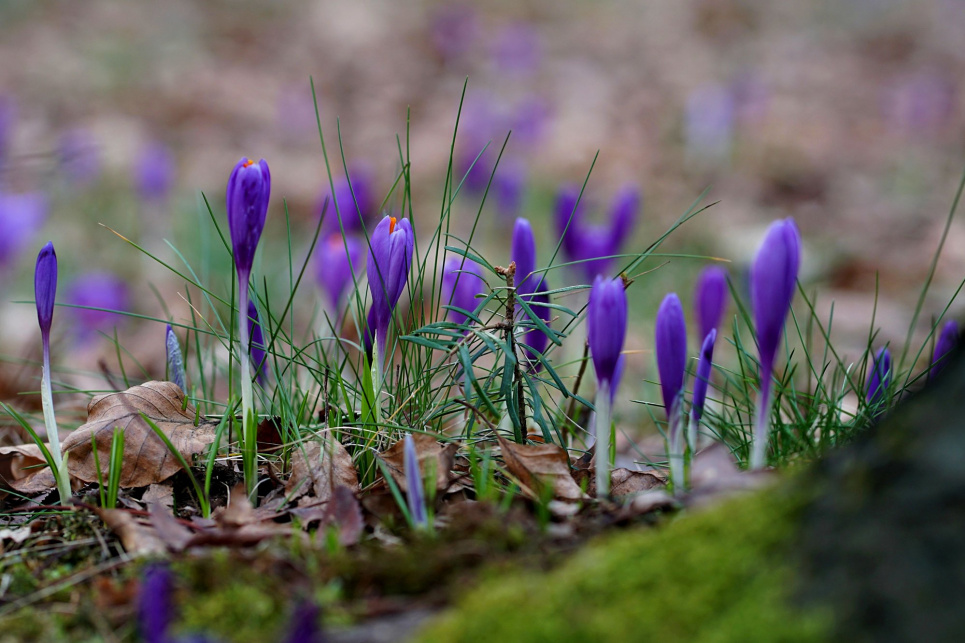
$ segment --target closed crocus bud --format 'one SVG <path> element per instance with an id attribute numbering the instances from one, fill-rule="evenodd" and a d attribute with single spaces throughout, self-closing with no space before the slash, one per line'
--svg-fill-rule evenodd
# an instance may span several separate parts
<path id="1" fill-rule="evenodd" d="M 953 319 L 944 324 L 936 342 L 930 371 L 929 378 L 935 377 L 945 367 L 948 360 L 948 354 L 954 349 L 958 342 L 959 336 L 959 330 L 957 322 Z"/>
<path id="2" fill-rule="evenodd" d="M 536 268 L 536 248 L 535 239 L 530 222 L 523 218 L 518 218 L 515 223 L 512 237 L 511 260 L 516 263 L 515 282 L 517 296 L 526 296 L 533 292 L 537 283 L 538 276 L 533 274 Z"/>
<path id="3" fill-rule="evenodd" d="M 578 260 L 581 256 L 580 249 L 582 226 L 582 216 L 583 204 L 580 200 L 581 188 L 578 184 L 568 184 L 561 185 L 558 190 L 554 206 L 554 221 L 557 233 L 562 239 L 561 246 L 568 260 Z"/>
<path id="4" fill-rule="evenodd" d="M 627 299 L 622 280 L 618 278 L 612 279 L 597 277 L 590 292 L 587 310 L 587 332 L 589 347 L 598 382 L 610 385 L 616 382 L 618 366 L 625 338 L 627 325 Z M 610 390 L 611 397 L 616 390 Z"/>
<path id="5" fill-rule="evenodd" d="M 414 247 L 413 231 L 408 220 L 385 216 L 378 224 L 371 235 L 367 267 L 368 280 L 372 298 L 372 307 L 369 318 L 374 324 L 378 348 L 378 362 L 380 368 L 385 355 L 388 329 L 394 309 L 405 287 Z"/>
<path id="6" fill-rule="evenodd" d="M 168 148 L 159 142 L 152 142 L 141 151 L 135 166 L 135 186 L 139 197 L 145 202 L 162 203 L 167 200 L 174 182 L 176 167 L 174 156 Z"/>
<path id="7" fill-rule="evenodd" d="M 255 378 L 263 388 L 267 382 L 267 374 L 269 370 L 266 351 L 267 347 L 265 341 L 259 314 L 254 302 L 249 301 L 248 306 L 249 353 L 251 357 L 252 363 L 255 373 Z"/>
<path id="8" fill-rule="evenodd" d="M 256 250 L 265 224 L 270 194 L 271 179 L 268 165 L 264 159 L 256 163 L 243 157 L 236 165 L 228 180 L 226 196 L 227 215 L 236 268 L 240 278 L 246 281 L 250 274 Z"/>
<path id="9" fill-rule="evenodd" d="M 57 258 L 52 242 L 48 242 L 41 250 L 37 259 L 35 273 L 35 298 L 39 325 L 45 342 L 49 341 L 49 335 L 51 327 L 54 309 L 58 270 L 57 269 Z"/>
<path id="10" fill-rule="evenodd" d="M 316 268 L 319 282 L 329 296 L 332 309 L 338 309 L 343 295 L 354 284 L 353 277 L 358 278 L 364 266 L 363 262 L 364 244 L 358 237 L 350 236 L 343 238 L 340 233 L 333 233 L 320 245 Z"/>
<path id="11" fill-rule="evenodd" d="M 664 406 L 669 415 L 683 388 L 687 357 L 687 349 L 686 326 L 681 302 L 675 293 L 670 293 L 665 297 L 658 310 L 656 318 L 656 339 L 655 348 Z"/>
<path id="12" fill-rule="evenodd" d="M 769 377 L 780 341 L 785 320 L 789 311 L 796 285 L 800 262 L 800 237 L 793 219 L 789 218 L 771 224 L 759 248 L 752 267 L 751 280 L 751 295 L 762 371 Z"/>
<path id="13" fill-rule="evenodd" d="M 186 391 L 186 384 L 185 367 L 182 353 L 179 342 L 175 333 L 170 325 L 166 325 L 166 338 L 165 342 L 166 350 L 166 361 L 168 374 L 168 378 L 182 389 L 182 391 Z"/>
<path id="14" fill-rule="evenodd" d="M 699 338 L 706 338 L 710 331 L 719 328 L 727 302 L 727 272 L 719 266 L 707 266 L 698 277 L 695 292 L 694 307 L 698 323 Z"/>
<path id="15" fill-rule="evenodd" d="M 474 261 L 461 257 L 449 257 L 445 263 L 441 284 L 441 301 L 443 306 L 451 306 L 446 311 L 446 316 L 450 321 L 461 325 L 466 323 L 469 318 L 455 307 L 467 311 L 474 312 L 476 307 L 476 295 L 484 292 L 486 287 L 485 282 L 482 278 L 481 269 Z"/>
<path id="16" fill-rule="evenodd" d="M 533 295 L 527 298 L 527 303 L 535 314 L 548 326 L 552 318 L 552 308 L 548 307 L 551 302 L 548 293 L 550 289 L 547 280 L 544 276 L 540 281 Z M 537 328 L 525 332 L 522 341 L 526 346 L 525 351 L 529 359 L 533 364 L 533 368 L 536 372 L 542 367 L 536 355 L 543 353 L 546 349 L 549 339 L 545 332 Z M 611 383 L 615 392 L 618 384 L 618 375 L 615 373 Z"/>
<path id="17" fill-rule="evenodd" d="M 872 410 L 873 415 L 877 416 L 881 413 L 886 402 L 886 395 L 891 383 L 892 373 L 892 362 L 890 352 L 886 347 L 880 349 L 874 357 L 870 376 L 868 380 L 867 401 Z"/>
<path id="18" fill-rule="evenodd" d="M 692 409 L 692 414 L 694 425 L 698 424 L 702 415 L 713 364 L 712 359 L 717 333 L 716 329 L 711 329 L 703 341 L 697 369 L 693 392 Z M 691 439 L 691 447 L 695 446 Z"/>
<path id="19" fill-rule="evenodd" d="M 418 527 L 424 527 L 428 525 L 428 519 L 424 494 L 422 476 L 414 441 L 410 433 L 404 437 L 404 451 L 403 451 L 409 513 L 414 525 Z"/>

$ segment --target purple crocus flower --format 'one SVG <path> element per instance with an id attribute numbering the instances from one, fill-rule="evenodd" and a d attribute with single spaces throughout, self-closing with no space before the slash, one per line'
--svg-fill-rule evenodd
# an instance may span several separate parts
<path id="1" fill-rule="evenodd" d="M 166 352 L 166 359 L 168 378 L 180 387 L 182 391 L 186 391 L 186 380 L 184 360 L 178 339 L 170 324 L 166 325 L 166 336 L 165 340 Z"/>
<path id="2" fill-rule="evenodd" d="M 175 179 L 176 165 L 175 158 L 168 147 L 157 141 L 153 141 L 143 148 L 135 164 L 135 185 L 138 196 L 145 202 L 164 204 L 168 198 Z"/>
<path id="3" fill-rule="evenodd" d="M 608 279 L 598 276 L 592 286 L 587 307 L 587 340 L 598 383 L 598 390 L 595 401 L 596 416 L 594 425 L 595 441 L 596 485 L 598 497 L 603 498 L 609 493 L 611 463 L 609 455 L 612 405 L 622 372 L 623 362 L 622 352 L 627 328 L 627 299 L 622 279 Z"/>
<path id="4" fill-rule="evenodd" d="M 326 192 L 319 204 L 319 213 L 327 198 L 328 204 L 322 227 L 322 232 L 325 237 L 338 233 L 361 233 L 365 226 L 376 214 L 379 206 L 374 191 L 374 177 L 370 168 L 363 164 L 353 164 L 347 176 L 333 179 L 334 192 Z"/>
<path id="5" fill-rule="evenodd" d="M 226 195 L 226 205 L 229 228 L 237 273 L 239 278 L 239 285 L 247 285 L 259 241 L 265 224 L 270 193 L 271 180 L 268 165 L 263 158 L 258 163 L 243 157 L 235 166 L 228 180 Z"/>
<path id="6" fill-rule="evenodd" d="M 118 313 L 126 311 L 129 307 L 129 292 L 127 284 L 114 273 L 100 271 L 83 274 L 74 279 L 68 290 L 67 301 L 75 307 L 71 312 L 77 323 L 78 339 L 85 340 L 98 332 L 112 329 L 118 322 Z"/>
<path id="7" fill-rule="evenodd" d="M 886 396 L 891 383 L 892 373 L 892 362 L 890 352 L 887 347 L 882 347 L 873 358 L 872 370 L 868 381 L 867 398 L 868 405 L 871 409 L 873 417 L 877 417 L 883 412 L 886 401 Z"/>
<path id="8" fill-rule="evenodd" d="M 37 192 L 33 193 L 11 194 L 0 192 L 0 229 L 3 233 L 0 237 L 0 269 L 8 267 L 16 260 L 18 254 L 31 237 L 37 233 L 42 226 L 47 216 L 48 208 L 48 200 L 44 194 Z"/>
<path id="9" fill-rule="evenodd" d="M 139 626 L 145 643 L 169 643 L 168 630 L 175 615 L 172 603 L 172 589 L 173 582 L 172 575 L 167 565 L 160 563 L 153 563 L 146 566 L 144 571 L 139 594 Z"/>
<path id="10" fill-rule="evenodd" d="M 668 432 L 667 436 L 671 478 L 676 490 L 684 488 L 684 451 L 682 437 L 682 404 L 684 379 L 686 374 L 687 348 L 686 327 L 682 305 L 676 293 L 670 293 L 664 299 L 657 311 L 655 349 L 663 400 L 668 419 Z"/>
<path id="11" fill-rule="evenodd" d="M 557 233 L 562 238 L 562 248 L 565 255 L 568 259 L 573 260 L 578 257 L 580 244 L 580 232 L 578 232 L 582 227 L 583 203 L 580 199 L 581 189 L 579 185 L 571 183 L 565 183 L 558 189 L 554 205 L 554 221 Z"/>
<path id="12" fill-rule="evenodd" d="M 696 452 L 696 446 L 697 431 L 703 411 L 706 395 L 710 381 L 713 363 L 713 354 L 717 333 L 716 329 L 712 328 L 704 339 L 698 363 L 694 385 L 691 413 L 691 420 L 688 431 L 687 441 L 692 454 Z"/>
<path id="13" fill-rule="evenodd" d="M 506 220 L 514 220 L 518 215 L 521 209 L 525 191 L 526 171 L 522 163 L 517 161 L 504 159 L 497 168 L 493 178 L 492 191 L 497 213 Z"/>
<path id="14" fill-rule="evenodd" d="M 322 643 L 325 639 L 322 632 L 318 626 L 318 619 L 320 611 L 317 605 L 312 602 L 306 601 L 299 604 L 296 608 L 291 620 L 290 630 L 284 643 Z"/>
<path id="15" fill-rule="evenodd" d="M 515 280 L 516 292 L 518 297 L 530 295 L 534 290 L 540 276 L 534 275 L 536 268 L 536 244 L 531 224 L 527 219 L 517 218 L 513 230 L 511 250 L 511 259 L 516 265 Z"/>
<path id="16" fill-rule="evenodd" d="M 48 242 L 41 250 L 37 258 L 35 274 L 35 296 L 38 318 L 46 353 L 49 348 L 49 335 L 52 323 L 58 274 L 56 254 L 52 242 Z"/>
<path id="17" fill-rule="evenodd" d="M 947 365 L 948 355 L 957 345 L 959 338 L 959 332 L 958 323 L 954 320 L 949 320 L 943 326 L 935 345 L 929 376 L 930 379 L 938 375 Z"/>
<path id="18" fill-rule="evenodd" d="M 752 470 L 763 467 L 768 437 L 771 399 L 770 392 L 773 365 L 796 285 L 800 262 L 801 245 L 799 233 L 793 219 L 789 218 L 771 223 L 759 248 L 751 270 L 751 301 L 754 315 L 759 355 L 761 388 L 750 463 Z"/>
<path id="19" fill-rule="evenodd" d="M 61 135 L 59 143 L 59 152 L 61 169 L 66 179 L 72 184 L 81 186 L 93 183 L 101 173 L 101 164 L 100 151 L 95 140 L 87 130 L 77 128 L 65 132 Z"/>
<path id="20" fill-rule="evenodd" d="M 332 309 L 338 311 L 343 295 L 354 283 L 353 274 L 356 279 L 362 270 L 364 246 L 362 241 L 354 236 L 343 237 L 340 233 L 333 233 L 320 245 L 316 268 L 318 280 L 329 296 Z"/>
<path id="21" fill-rule="evenodd" d="M 526 299 L 527 303 L 535 314 L 545 323 L 549 325 L 552 318 L 552 310 L 549 306 L 551 301 L 548 293 L 550 289 L 547 278 L 543 277 L 539 282 L 534 293 Z M 522 340 L 525 345 L 525 351 L 534 371 L 538 371 L 542 367 L 537 355 L 542 354 L 546 349 L 549 339 L 545 332 L 537 328 L 533 328 L 524 334 Z M 618 376 L 616 372 L 611 379 L 611 383 L 615 392 L 618 382 Z"/>
<path id="22" fill-rule="evenodd" d="M 698 322 L 699 338 L 706 338 L 710 331 L 717 329 L 720 325 L 727 302 L 727 272 L 719 266 L 707 266 L 698 277 L 695 292 L 694 308 Z"/>
<path id="23" fill-rule="evenodd" d="M 478 264 L 470 259 L 454 256 L 447 259 L 444 266 L 441 284 L 441 301 L 443 306 L 451 306 L 446 311 L 445 315 L 451 321 L 460 325 L 466 324 L 469 319 L 466 314 L 460 312 L 457 308 L 474 313 L 476 306 L 476 295 L 485 292 L 486 284 L 482 277 L 482 272 Z"/>
<path id="24" fill-rule="evenodd" d="M 511 116 L 513 145 L 517 147 L 532 148 L 536 147 L 543 138 L 551 112 L 545 100 L 537 96 L 529 96 L 517 103 Z"/>
<path id="25" fill-rule="evenodd" d="M 269 368 L 266 350 L 267 348 L 258 311 L 253 301 L 249 301 L 248 306 L 248 321 L 249 351 L 255 373 L 256 380 L 264 389 L 267 384 L 267 376 L 269 372 Z"/>
<path id="26" fill-rule="evenodd" d="M 394 217 L 385 216 L 378 224 L 371 235 L 367 266 L 367 271 L 372 300 L 372 311 L 370 316 L 374 324 L 378 352 L 377 361 L 380 369 L 385 356 L 388 330 L 393 311 L 405 287 L 414 248 L 414 236 L 410 222 L 406 219 L 398 220 Z"/>
<path id="27" fill-rule="evenodd" d="M 409 513 L 414 526 L 421 528 L 428 526 L 428 519 L 423 487 L 422 475 L 414 441 L 410 433 L 404 437 L 404 451 L 403 451 Z"/>

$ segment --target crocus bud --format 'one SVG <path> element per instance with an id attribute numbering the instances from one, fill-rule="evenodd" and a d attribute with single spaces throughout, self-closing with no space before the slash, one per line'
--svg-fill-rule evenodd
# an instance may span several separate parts
<path id="1" fill-rule="evenodd" d="M 175 178 L 176 164 L 173 154 L 166 146 L 158 142 L 152 142 L 141 151 L 135 166 L 135 187 L 140 198 L 145 202 L 162 203 L 167 200 Z"/>
<path id="2" fill-rule="evenodd" d="M 656 318 L 656 339 L 655 348 L 664 406 L 669 416 L 675 401 L 682 394 L 687 359 L 687 349 L 686 326 L 681 302 L 675 293 L 670 293 L 665 297 L 658 310 Z"/>
<path id="3" fill-rule="evenodd" d="M 57 280 L 57 258 L 52 242 L 48 242 L 41 250 L 37 259 L 35 273 L 35 298 L 39 325 L 45 342 L 49 337 L 54 309 Z"/>
<path id="4" fill-rule="evenodd" d="M 562 238 L 562 248 L 566 257 L 571 260 L 578 260 L 580 256 L 580 233 L 582 229 L 582 216 L 583 204 L 580 200 L 581 188 L 578 184 L 562 184 L 558 190 L 554 206 L 554 220 L 557 233 Z"/>
<path id="5" fill-rule="evenodd" d="M 175 615 L 171 598 L 173 581 L 171 573 L 167 565 L 162 563 L 149 563 L 145 569 L 141 583 L 138 600 L 139 610 L 139 626 L 145 643 L 167 643 L 169 639 L 167 633 Z"/>
<path id="6" fill-rule="evenodd" d="M 695 292 L 694 307 L 698 323 L 699 338 L 706 338 L 710 331 L 719 328 L 727 300 L 727 272 L 719 266 L 707 266 L 698 277 Z"/>
<path id="7" fill-rule="evenodd" d="M 886 401 L 886 395 L 891 383 L 892 371 L 892 362 L 889 350 L 885 347 L 879 350 L 874 357 L 871 374 L 868 380 L 867 400 L 869 405 L 872 409 L 872 413 L 876 416 L 882 412 L 882 407 Z"/>
<path id="8" fill-rule="evenodd" d="M 236 268 L 240 278 L 246 279 L 250 274 L 255 254 L 265 223 L 270 193 L 270 174 L 268 166 L 264 158 L 257 163 L 243 157 L 236 165 L 228 180 L 226 195 L 227 215 Z"/>
<path id="9" fill-rule="evenodd" d="M 954 349 L 958 342 L 959 336 L 959 330 L 957 322 L 953 319 L 944 324 L 936 342 L 929 375 L 929 379 L 935 376 L 945 368 L 948 360 L 948 354 Z"/>
<path id="10" fill-rule="evenodd" d="M 441 302 L 443 306 L 451 306 L 446 311 L 446 317 L 451 321 L 460 325 L 465 324 L 469 318 L 455 307 L 467 311 L 474 312 L 476 307 L 476 295 L 484 292 L 486 287 L 485 281 L 483 280 L 480 267 L 472 260 L 457 256 L 448 258 L 445 263 L 441 284 Z"/>
<path id="11" fill-rule="evenodd" d="M 358 277 L 363 267 L 363 260 L 364 244 L 356 237 L 350 236 L 343 238 L 340 233 L 333 233 L 321 244 L 316 265 L 318 280 L 329 296 L 332 309 L 338 309 L 343 295 L 353 284 L 353 276 Z"/>
<path id="12" fill-rule="evenodd" d="M 759 248 L 752 267 L 751 280 L 751 296 L 763 377 L 770 377 L 771 370 L 794 293 L 800 264 L 800 237 L 793 219 L 789 218 L 771 224 Z"/>
<path id="13" fill-rule="evenodd" d="M 265 341 L 258 311 L 253 301 L 248 301 L 248 321 L 249 353 L 251 357 L 256 379 L 260 385 L 264 387 L 267 381 L 268 366 Z"/>
<path id="14" fill-rule="evenodd" d="M 171 381 L 179 386 L 184 391 L 186 391 L 186 381 L 184 361 L 182 353 L 178 339 L 170 324 L 166 325 L 166 359 L 168 375 Z"/>
<path id="15" fill-rule="evenodd" d="M 414 441 L 410 433 L 404 437 L 404 449 L 403 453 L 407 490 L 407 498 L 409 511 L 413 524 L 419 527 L 427 526 L 428 520 L 423 488 L 422 476 Z"/>
<path id="16" fill-rule="evenodd" d="M 545 323 L 549 325 L 552 318 L 552 309 L 548 306 L 551 302 L 548 293 L 550 289 L 547 279 L 543 277 L 536 288 L 534 294 L 527 298 L 527 303 L 535 314 Z M 537 328 L 525 332 L 522 341 L 526 346 L 525 351 L 529 359 L 533 364 L 533 370 L 539 371 L 541 364 L 536 356 L 543 353 L 546 349 L 549 339 L 545 332 Z M 612 379 L 613 390 L 617 389 L 618 377 L 616 373 Z"/>
<path id="17" fill-rule="evenodd" d="M 378 362 L 380 369 L 385 356 L 387 334 L 393 311 L 405 287 L 414 247 L 414 238 L 412 228 L 408 220 L 402 219 L 397 222 L 396 218 L 386 216 L 377 225 L 371 236 L 367 267 L 369 287 L 372 297 L 372 306 L 369 316 L 369 323 L 366 333 L 374 331 L 378 346 Z M 366 341 L 368 353 L 371 338 Z"/>
<path id="18" fill-rule="evenodd" d="M 511 260 L 516 263 L 515 282 L 517 296 L 525 296 L 531 294 L 536 286 L 538 277 L 533 274 L 536 269 L 536 246 L 533 231 L 529 221 L 523 218 L 518 218 L 515 223 L 512 237 Z"/>
<path id="19" fill-rule="evenodd" d="M 611 389 L 611 396 L 614 394 L 618 368 L 626 333 L 627 321 L 627 300 L 622 279 L 608 279 L 598 276 L 591 289 L 587 310 L 587 332 L 589 347 L 598 382 L 607 384 Z"/>
<path id="20" fill-rule="evenodd" d="M 717 331 L 712 328 L 703 341 L 693 390 L 692 415 L 694 425 L 698 424 L 702 415 L 713 364 L 712 360 Z M 693 447 L 693 439 L 691 446 Z"/>

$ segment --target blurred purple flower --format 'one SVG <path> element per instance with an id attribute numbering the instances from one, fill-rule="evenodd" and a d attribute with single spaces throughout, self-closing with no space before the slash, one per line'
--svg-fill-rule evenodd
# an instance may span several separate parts
<path id="1" fill-rule="evenodd" d="M 374 175 L 370 168 L 363 164 L 355 164 L 350 167 L 349 175 L 333 179 L 334 187 L 334 198 L 331 191 L 326 191 L 319 203 L 319 213 L 328 198 L 328 204 L 322 227 L 322 234 L 326 237 L 338 233 L 360 233 L 377 216 L 379 204 L 376 200 L 374 189 Z"/>
<path id="2" fill-rule="evenodd" d="M 946 366 L 948 359 L 948 354 L 957 346 L 959 339 L 959 330 L 958 323 L 954 320 L 949 320 L 943 326 L 935 345 L 929 376 L 930 379 L 938 375 Z"/>
<path id="3" fill-rule="evenodd" d="M 708 159 L 712 161 L 724 161 L 730 156 L 735 122 L 735 103 L 733 94 L 726 88 L 716 85 L 704 85 L 691 92 L 687 99 L 684 117 L 684 131 L 687 154 L 695 160 Z"/>
<path id="4" fill-rule="evenodd" d="M 627 299 L 623 282 L 620 278 L 608 279 L 597 276 L 591 289 L 587 310 L 587 339 L 598 383 L 609 385 L 611 400 L 615 393 L 619 375 L 621 355 L 626 334 L 627 324 Z"/>
<path id="5" fill-rule="evenodd" d="M 919 71 L 898 79 L 886 91 L 882 100 L 882 110 L 889 126 L 902 134 L 913 134 L 918 133 L 933 134 L 941 130 L 956 112 L 956 87 L 952 77 L 933 71 Z"/>
<path id="6" fill-rule="evenodd" d="M 79 128 L 66 131 L 61 135 L 59 143 L 59 154 L 61 171 L 66 179 L 74 185 L 83 186 L 93 183 L 100 175 L 102 168 L 101 154 L 97 143 L 90 132 Z"/>
<path id="7" fill-rule="evenodd" d="M 443 306 L 450 306 L 472 312 L 476 310 L 476 296 L 486 291 L 486 283 L 482 277 L 482 271 L 477 263 L 464 257 L 454 256 L 448 258 L 445 263 L 441 283 L 441 302 Z M 451 321 L 457 324 L 466 324 L 469 318 L 463 313 L 453 308 L 448 308 L 445 313 L 446 317 Z"/>
<path id="8" fill-rule="evenodd" d="M 520 74 L 531 74 L 537 70 L 541 61 L 542 49 L 539 32 L 532 23 L 518 21 L 504 26 L 497 32 L 492 43 L 492 57 L 497 69 L 502 72 L 510 72 Z"/>
<path id="9" fill-rule="evenodd" d="M 434 10 L 430 18 L 430 39 L 437 53 L 445 60 L 450 60 L 461 56 L 469 51 L 475 43 L 479 33 L 478 22 L 475 10 L 471 6 L 464 4 L 440 4 Z"/>
<path id="10" fill-rule="evenodd" d="M 535 315 L 549 327 L 551 321 L 553 309 L 549 307 L 551 300 L 548 293 L 550 289 L 547 279 L 543 276 L 540 280 L 533 294 L 525 299 Z M 524 350 L 529 360 L 533 365 L 533 370 L 538 371 L 542 366 L 537 356 L 545 352 L 549 339 L 546 333 L 536 327 L 525 332 L 522 338 L 522 343 L 525 344 Z M 616 390 L 618 382 L 618 377 L 615 373 L 611 383 Z"/>
<path id="11" fill-rule="evenodd" d="M 362 241 L 354 236 L 342 237 L 341 233 L 333 233 L 319 246 L 316 267 L 318 280 L 328 294 L 332 310 L 338 310 L 343 296 L 354 284 L 353 275 L 358 279 L 363 268 L 364 245 Z"/>
<path id="12" fill-rule="evenodd" d="M 580 198 L 581 192 L 581 186 L 573 183 L 565 183 L 559 187 L 554 204 L 554 222 L 558 234 L 562 239 L 562 249 L 568 260 L 574 260 L 580 254 L 580 231 L 583 226 L 582 222 L 584 203 Z"/>
<path id="13" fill-rule="evenodd" d="M 713 353 L 717 334 L 717 330 L 712 328 L 705 337 L 702 346 L 695 378 L 692 403 L 692 425 L 695 431 L 701 419 L 713 365 Z M 696 447 L 695 436 L 690 436 L 689 442 L 692 450 Z"/>
<path id="14" fill-rule="evenodd" d="M 516 263 L 515 282 L 517 297 L 523 297 L 533 293 L 539 276 L 534 274 L 537 260 L 535 238 L 530 222 L 524 218 L 517 218 L 514 225 L 511 246 L 511 253 L 510 260 Z"/>
<path id="15" fill-rule="evenodd" d="M 152 141 L 142 149 L 135 163 L 135 184 L 138 195 L 143 202 L 163 204 L 167 201 L 175 180 L 176 168 L 176 160 L 168 147 L 157 141 Z"/>
<path id="16" fill-rule="evenodd" d="M 0 169 L 4 166 L 9 152 L 10 144 L 13 134 L 13 129 L 17 114 L 16 104 L 12 96 L 0 95 Z"/>
<path id="17" fill-rule="evenodd" d="M 526 168 L 520 161 L 503 159 L 500 163 L 493 178 L 492 193 L 497 212 L 504 220 L 513 220 L 519 216 L 525 191 L 526 177 Z"/>
<path id="18" fill-rule="evenodd" d="M 185 368 L 183 356 L 178 339 L 170 324 L 166 326 L 165 344 L 166 348 L 166 356 L 167 376 L 170 381 L 178 385 L 182 391 L 187 392 Z"/>
<path id="19" fill-rule="evenodd" d="M 520 146 L 531 148 L 535 147 L 542 141 L 550 116 L 550 109 L 545 100 L 535 95 L 531 95 L 520 100 L 515 106 L 511 119 L 512 136 L 511 141 L 516 149 Z"/>
<path id="20" fill-rule="evenodd" d="M 46 195 L 39 193 L 7 194 L 0 191 L 0 229 L 3 233 L 0 237 L 0 269 L 8 267 L 14 263 L 20 252 L 31 239 L 41 228 L 47 216 L 48 208 L 48 201 Z"/>
<path id="21" fill-rule="evenodd" d="M 91 272 L 76 277 L 68 289 L 67 302 L 74 306 L 83 307 L 71 309 L 77 323 L 78 335 L 82 340 L 99 331 L 105 331 L 115 326 L 118 322 L 118 312 L 126 312 L 129 306 L 129 291 L 125 282 L 117 276 L 108 272 Z"/>
<path id="22" fill-rule="evenodd" d="M 270 371 L 268 362 L 267 349 L 259 314 L 254 302 L 249 300 L 248 305 L 248 324 L 249 352 L 252 362 L 252 366 L 255 372 L 255 379 L 264 389 L 268 382 L 267 376 Z"/>
<path id="23" fill-rule="evenodd" d="M 247 285 L 259 241 L 265 224 L 270 194 L 271 179 L 268 166 L 264 158 L 257 163 L 243 157 L 235 166 L 229 178 L 226 193 L 226 208 L 235 264 L 240 286 L 245 287 L 244 298 L 247 301 Z"/>
<path id="24" fill-rule="evenodd" d="M 318 624 L 320 610 L 316 604 L 306 600 L 297 606 L 292 616 L 290 628 L 285 643 L 322 643 L 326 640 Z"/>
<path id="25" fill-rule="evenodd" d="M 380 363 L 385 357 L 387 334 L 393 311 L 405 287 L 414 248 L 414 236 L 410 222 L 406 219 L 398 220 L 394 217 L 385 216 L 376 226 L 371 236 L 367 264 L 369 287 L 372 297 L 372 310 L 370 316 L 374 324 L 378 346 L 378 359 Z"/>
<path id="26" fill-rule="evenodd" d="M 727 304 L 727 272 L 719 266 L 708 266 L 702 270 L 698 277 L 695 292 L 694 308 L 698 322 L 698 328 L 699 338 L 705 338 L 711 330 L 719 328 L 723 314 Z"/>
<path id="27" fill-rule="evenodd" d="M 172 601 L 173 578 L 167 565 L 162 563 L 152 563 L 145 566 L 138 598 L 139 628 L 145 643 L 169 643 L 168 630 L 175 616 Z"/>
<path id="28" fill-rule="evenodd" d="M 891 383 L 892 373 L 892 362 L 889 350 L 885 346 L 877 352 L 873 359 L 872 370 L 868 382 L 867 401 L 872 410 L 872 414 L 876 417 L 884 411 L 883 407 L 886 403 L 886 396 Z"/>
<path id="29" fill-rule="evenodd" d="M 404 464 L 406 481 L 408 508 L 412 522 L 415 527 L 422 528 L 428 526 L 428 518 L 423 486 L 423 480 L 414 441 L 411 434 L 406 434 L 404 441 Z"/>

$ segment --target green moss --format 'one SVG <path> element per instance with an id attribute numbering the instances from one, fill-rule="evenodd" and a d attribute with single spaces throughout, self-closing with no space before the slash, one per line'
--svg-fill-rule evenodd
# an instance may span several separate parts
<path id="1" fill-rule="evenodd" d="M 595 542 L 562 567 L 548 574 L 527 573 L 486 582 L 463 598 L 457 608 L 428 626 L 416 640 L 422 642 L 545 641 L 549 642 L 653 640 L 668 643 L 679 641 L 706 643 L 745 643 L 754 641 L 813 642 L 827 640 L 831 621 L 827 613 L 792 608 L 793 574 L 789 553 L 800 503 L 778 489 L 730 502 L 713 510 L 684 516 L 658 530 L 617 534 Z"/>

